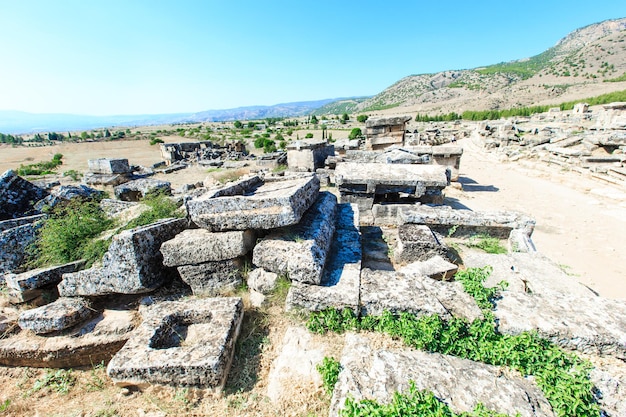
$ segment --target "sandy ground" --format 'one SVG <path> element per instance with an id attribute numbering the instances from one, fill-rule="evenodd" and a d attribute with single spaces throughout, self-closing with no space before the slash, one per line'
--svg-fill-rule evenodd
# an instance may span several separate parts
<path id="1" fill-rule="evenodd" d="M 499 162 L 497 154 L 485 152 L 467 139 L 457 142 L 465 148 L 461 161 L 460 180 L 463 184 L 463 191 L 448 188 L 445 193 L 453 203 L 465 206 L 473 210 L 492 210 L 505 209 L 523 212 L 535 218 L 537 224 L 532 237 L 537 249 L 561 266 L 572 278 L 586 285 L 604 297 L 626 300 L 626 274 L 622 266 L 626 264 L 626 246 L 623 241 L 626 234 L 626 190 L 585 177 L 575 172 L 563 171 L 560 167 L 547 165 L 540 162 Z"/>

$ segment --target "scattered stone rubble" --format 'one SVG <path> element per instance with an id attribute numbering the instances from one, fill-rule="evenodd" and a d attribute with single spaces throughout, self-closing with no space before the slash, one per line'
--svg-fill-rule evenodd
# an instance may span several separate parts
<path id="1" fill-rule="evenodd" d="M 44 198 L 48 193 L 42 188 L 36 186 L 32 183 L 20 177 L 12 170 L 8 170 L 0 176 L 0 221 L 22 217 L 31 214 L 38 214 L 33 212 L 33 208 L 32 204 Z"/>

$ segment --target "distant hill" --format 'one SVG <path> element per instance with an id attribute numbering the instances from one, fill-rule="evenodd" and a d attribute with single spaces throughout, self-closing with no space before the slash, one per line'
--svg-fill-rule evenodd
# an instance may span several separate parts
<path id="1" fill-rule="evenodd" d="M 311 113 L 314 115 L 340 115 L 344 113 L 352 113 L 355 111 L 359 104 L 365 101 L 371 97 L 365 96 L 363 97 L 358 97 L 352 98 L 342 99 L 328 103 L 318 108 Z"/>
<path id="2" fill-rule="evenodd" d="M 576 30 L 564 37 L 553 47 L 533 57 L 467 70 L 450 70 L 432 74 L 411 75 L 400 80 L 383 91 L 351 108 L 355 112 L 370 112 L 391 109 L 390 112 L 420 111 L 434 114 L 438 113 L 461 112 L 465 110 L 494 110 L 541 104 L 552 104 L 584 98 L 626 89 L 626 17 L 593 24 Z"/>
<path id="3" fill-rule="evenodd" d="M 347 100 L 344 98 L 307 101 L 277 104 L 272 106 L 252 106 L 221 110 L 211 110 L 194 113 L 148 115 L 94 116 L 63 114 L 37 114 L 15 111 L 0 111 L 0 132 L 13 134 L 56 131 L 60 132 L 73 131 L 115 126 L 139 126 L 178 123 L 215 121 L 250 120 L 274 117 L 295 117 L 309 114 L 316 109 L 333 102 Z"/>

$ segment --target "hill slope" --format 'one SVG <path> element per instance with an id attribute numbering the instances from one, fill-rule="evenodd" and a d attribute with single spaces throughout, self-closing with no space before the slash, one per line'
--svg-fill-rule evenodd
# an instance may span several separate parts
<path id="1" fill-rule="evenodd" d="M 393 112 L 404 111 L 422 111 L 447 113 L 452 111 L 498 109 L 539 104 L 552 104 L 626 89 L 626 18 L 606 21 L 580 28 L 564 37 L 553 47 L 534 57 L 467 70 L 452 70 L 432 74 L 412 75 L 404 78 L 375 96 L 357 105 L 354 111 L 372 111 L 393 108 Z"/>

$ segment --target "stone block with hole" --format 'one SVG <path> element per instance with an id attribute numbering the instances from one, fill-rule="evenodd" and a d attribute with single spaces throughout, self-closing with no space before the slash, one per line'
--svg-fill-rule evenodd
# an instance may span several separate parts
<path id="1" fill-rule="evenodd" d="M 117 385 L 137 385 L 158 384 L 189 387 L 214 388 L 223 388 L 231 365 L 235 344 L 243 317 L 243 304 L 241 298 L 224 298 L 194 299 L 182 301 L 168 301 L 155 304 L 146 309 L 143 322 L 123 348 L 118 352 L 108 364 L 107 373 Z"/>

